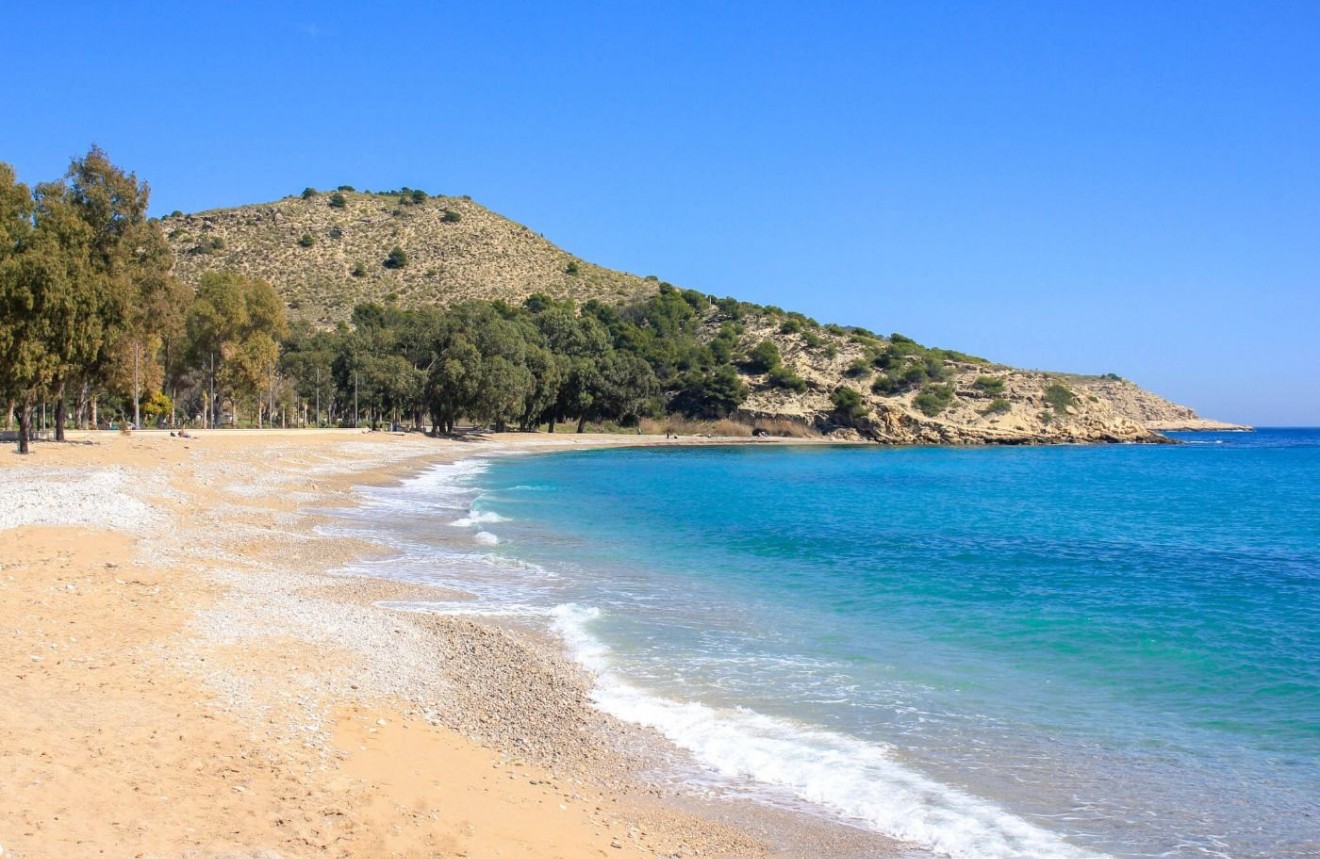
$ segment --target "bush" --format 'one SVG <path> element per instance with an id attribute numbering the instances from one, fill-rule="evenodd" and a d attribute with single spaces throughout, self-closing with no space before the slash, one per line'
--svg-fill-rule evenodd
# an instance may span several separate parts
<path id="1" fill-rule="evenodd" d="M 319 192 L 315 189 L 311 187 L 306 187 L 301 194 L 302 199 L 309 200 L 319 195 Z"/>
<path id="2" fill-rule="evenodd" d="M 1002 397 L 993 399 L 989 405 L 980 413 L 985 416 L 1003 414 L 1008 413 L 1012 407 L 1010 402 Z"/>
<path id="3" fill-rule="evenodd" d="M 805 380 L 795 374 L 792 369 L 782 365 L 778 365 L 770 369 L 768 373 L 768 381 L 773 386 L 788 389 L 799 393 L 807 389 L 807 384 Z"/>
<path id="4" fill-rule="evenodd" d="M 755 373 L 767 373 L 779 365 L 782 360 L 777 346 L 772 340 L 763 340 L 748 352 L 746 366 L 749 371 Z"/>
<path id="5" fill-rule="evenodd" d="M 356 277 L 362 277 L 366 275 L 366 266 L 360 261 L 355 263 L 350 271 L 351 276 Z"/>
<path id="6" fill-rule="evenodd" d="M 341 239 L 343 235 L 343 231 L 342 228 L 336 225 L 329 230 L 329 234 L 330 238 L 335 239 Z"/>
<path id="7" fill-rule="evenodd" d="M 863 403 L 862 395 L 856 390 L 845 387 L 839 387 L 832 393 L 831 399 L 835 412 L 845 416 L 851 420 L 865 416 L 870 411 Z"/>
<path id="8" fill-rule="evenodd" d="M 304 233 L 298 241 L 299 245 L 304 248 L 311 248 L 315 243 L 315 238 L 309 233 Z"/>
<path id="9" fill-rule="evenodd" d="M 810 348 L 819 348 L 824 342 L 820 335 L 812 331 L 804 331 L 801 335 L 803 341 L 806 346 Z"/>
<path id="10" fill-rule="evenodd" d="M 928 384 L 913 400 L 913 406 L 929 417 L 933 417 L 944 411 L 954 401 L 955 391 L 953 385 L 945 384 Z"/>
<path id="11" fill-rule="evenodd" d="M 419 204 L 423 203 L 428 199 L 428 195 L 425 191 L 418 189 L 413 189 L 409 195 L 412 203 L 415 204 Z"/>
<path id="12" fill-rule="evenodd" d="M 218 236 L 205 236 L 199 240 L 197 244 L 192 250 L 193 253 L 207 255 L 217 250 L 221 250 L 225 247 L 225 243 L 222 237 Z"/>
<path id="13" fill-rule="evenodd" d="M 1057 412 L 1063 413 L 1070 407 L 1077 403 L 1076 397 L 1070 389 L 1059 383 L 1050 384 L 1045 390 L 1044 397 L 1047 403 Z"/>
<path id="14" fill-rule="evenodd" d="M 349 192 L 351 193 L 355 191 L 354 187 L 350 185 L 341 185 L 336 189 L 341 192 Z"/>
<path id="15" fill-rule="evenodd" d="M 872 372 L 871 364 L 866 357 L 862 356 L 854 360 L 845 371 L 845 375 L 854 378 L 862 378 L 868 375 Z"/>
<path id="16" fill-rule="evenodd" d="M 395 269 L 400 269 L 404 267 L 408 264 L 408 257 L 402 248 L 396 245 L 390 252 L 383 264 L 386 268 Z"/>
<path id="17" fill-rule="evenodd" d="M 779 333 L 784 334 L 791 334 L 801 332 L 803 327 L 801 321 L 795 318 L 790 317 L 783 322 L 779 329 Z"/>
<path id="18" fill-rule="evenodd" d="M 342 193 L 336 192 L 329 197 L 329 206 L 336 208 L 344 208 L 346 205 L 346 198 Z"/>
<path id="19" fill-rule="evenodd" d="M 458 223 L 461 219 L 461 215 L 453 210 L 447 208 L 443 210 L 442 222 L 447 223 Z"/>
<path id="20" fill-rule="evenodd" d="M 998 397 L 1003 393 L 1005 385 L 1004 379 L 1000 377 L 986 376 L 979 376 L 972 386 L 985 395 L 992 397 Z"/>
<path id="21" fill-rule="evenodd" d="M 564 273 L 571 275 L 575 275 L 579 274 L 579 267 L 576 261 L 570 261 L 564 268 Z"/>

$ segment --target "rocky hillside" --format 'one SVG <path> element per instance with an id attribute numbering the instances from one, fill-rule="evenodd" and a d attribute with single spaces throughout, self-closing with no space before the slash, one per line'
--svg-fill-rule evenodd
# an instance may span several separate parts
<path id="1" fill-rule="evenodd" d="M 742 409 L 745 418 L 794 419 L 836 436 L 903 444 L 1013 444 L 1162 441 L 1159 431 L 1177 430 L 1246 429 L 1239 426 L 1200 418 L 1192 409 L 1170 402 L 1120 377 L 1025 371 L 945 350 L 929 350 L 914 344 L 904 347 L 917 353 L 888 376 L 902 376 L 902 369 L 930 361 L 939 378 L 900 391 L 887 391 L 886 371 L 876 367 L 894 347 L 894 341 L 859 329 L 817 326 L 809 320 L 799 328 L 789 317 L 773 313 L 746 319 L 740 344 L 744 349 L 768 339 L 777 345 L 785 368 L 802 381 L 801 390 L 786 387 L 769 373 L 748 376 L 752 392 Z M 856 406 L 839 406 L 839 389 L 854 391 Z"/>
<path id="2" fill-rule="evenodd" d="M 562 250 L 528 228 L 500 216 L 465 198 L 423 196 L 420 192 L 360 193 L 344 190 L 290 197 L 271 203 L 190 214 L 175 213 L 160 220 L 176 257 L 176 275 L 194 285 L 205 270 L 229 269 L 272 282 L 286 299 L 292 316 L 324 326 L 348 319 L 356 303 L 392 296 L 403 307 L 452 302 L 471 298 L 519 301 L 538 291 L 554 297 L 596 298 L 613 303 L 652 289 L 642 278 L 593 265 Z M 403 256 L 390 260 L 395 247 Z"/>
<path id="3" fill-rule="evenodd" d="M 435 197 L 407 190 L 375 194 L 345 190 L 309 193 L 271 203 L 162 218 L 162 226 L 176 254 L 176 274 L 194 284 L 206 270 L 227 269 L 268 280 L 284 295 L 293 316 L 324 327 L 348 319 L 354 305 L 363 301 L 393 302 L 403 307 L 450 303 L 471 298 L 520 303 L 533 293 L 618 304 L 656 294 L 653 280 L 606 269 L 577 258 L 532 231 L 465 198 Z M 790 419 L 840 437 L 895 443 L 956 444 L 1159 441 L 1158 430 L 1237 428 L 1198 417 L 1195 412 L 1118 378 L 1018 370 L 961 353 L 926 348 L 900 337 L 880 337 L 862 329 L 820 324 L 801 315 L 743 304 L 686 294 L 703 308 L 705 339 L 736 329 L 737 354 L 750 355 L 759 344 L 774 343 L 778 353 L 776 368 L 743 362 L 741 374 L 750 391 L 740 411 L 745 419 Z"/>

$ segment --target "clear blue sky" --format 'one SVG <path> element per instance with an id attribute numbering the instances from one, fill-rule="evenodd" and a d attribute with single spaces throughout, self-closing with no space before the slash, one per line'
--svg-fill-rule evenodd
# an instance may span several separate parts
<path id="1" fill-rule="evenodd" d="M 5 104 L 0 153 L 28 183 L 56 177 L 94 141 L 152 185 L 154 215 L 268 201 L 312 186 L 419 187 L 433 193 L 466 194 L 589 260 L 686 286 L 916 338 L 1025 367 L 1121 374 L 1210 416 L 1262 424 L 1320 424 L 1320 2 L 1153 2 L 555 3 L 326 3 L 5 3 Z"/>

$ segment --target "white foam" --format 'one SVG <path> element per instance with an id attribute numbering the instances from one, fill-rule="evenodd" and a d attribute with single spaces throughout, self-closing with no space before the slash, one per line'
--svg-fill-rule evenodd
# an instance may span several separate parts
<path id="1" fill-rule="evenodd" d="M 473 538 L 477 543 L 484 545 L 498 545 L 500 541 L 497 535 L 486 531 L 478 531 Z"/>
<path id="2" fill-rule="evenodd" d="M 579 662 L 597 674 L 593 698 L 600 709 L 618 718 L 654 728 L 721 776 L 736 780 L 746 779 L 784 789 L 800 798 L 893 837 L 921 845 L 948 856 L 982 859 L 1078 859 L 1095 856 L 981 799 L 925 777 L 894 762 L 892 751 L 884 746 L 739 708 L 717 708 L 698 703 L 668 700 L 636 689 L 610 669 L 609 649 L 587 627 L 600 616 L 599 610 L 567 603 L 551 610 L 553 624 Z"/>
<path id="3" fill-rule="evenodd" d="M 491 511 L 479 511 L 471 510 L 468 515 L 449 523 L 453 527 L 469 527 L 473 525 L 484 524 L 492 524 L 507 521 L 506 517 Z"/>

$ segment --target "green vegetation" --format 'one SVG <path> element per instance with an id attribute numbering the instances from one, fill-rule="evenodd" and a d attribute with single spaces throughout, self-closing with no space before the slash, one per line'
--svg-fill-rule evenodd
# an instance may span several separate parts
<path id="1" fill-rule="evenodd" d="M 1064 385 L 1058 383 L 1054 383 L 1045 388 L 1044 398 L 1051 408 L 1057 413 L 1064 413 L 1071 407 L 1075 406 L 1078 401 L 1074 393 Z"/>
<path id="2" fill-rule="evenodd" d="M 187 302 L 185 289 L 171 276 L 172 257 L 159 223 L 147 218 L 148 187 L 116 166 L 95 146 L 83 158 L 74 160 L 61 180 L 43 183 L 31 190 L 18 182 L 11 167 L 0 163 L 0 400 L 11 404 L 19 424 L 19 452 L 28 453 L 35 404 L 46 401 L 54 406 L 56 439 L 64 438 L 66 416 L 72 411 L 80 424 L 96 421 L 97 395 L 117 397 L 124 414 L 140 422 L 142 401 L 159 392 L 168 359 L 177 350 L 181 332 L 180 311 Z"/>
<path id="3" fill-rule="evenodd" d="M 869 410 L 863 403 L 862 395 L 856 390 L 846 387 L 839 387 L 831 394 L 831 401 L 837 414 L 843 417 L 849 422 L 859 419 L 868 414 Z"/>
<path id="4" fill-rule="evenodd" d="M 319 195 L 319 192 L 315 189 L 311 187 L 306 187 L 301 194 L 302 199 L 309 200 Z"/>
<path id="5" fill-rule="evenodd" d="M 912 411 L 933 417 L 955 409 L 959 390 L 983 415 L 1043 413 L 1056 423 L 1080 400 L 1063 382 L 1100 385 L 1055 375 L 1035 386 L 1045 396 L 1030 412 L 1009 402 L 1006 390 L 1022 391 L 1026 378 L 962 353 L 924 346 L 909 337 L 816 322 L 802 314 L 678 288 L 652 275 L 648 281 L 589 265 L 474 205 L 409 189 L 353 199 L 370 217 L 348 219 L 318 207 L 355 191 L 315 192 L 255 209 L 193 217 L 171 224 L 176 260 L 165 245 L 158 261 L 159 226 L 134 227 L 134 253 L 117 244 L 113 264 L 93 254 L 72 178 L 32 192 L 0 173 L 0 250 L 0 394 L 27 409 L 71 391 L 73 413 L 84 423 L 97 400 L 112 414 L 173 420 L 177 413 L 212 424 L 398 422 L 445 432 L 464 422 L 499 428 L 638 426 L 642 421 L 739 419 L 779 408 L 787 392 L 805 393 L 801 410 L 835 426 L 865 419 L 870 392 L 910 400 Z M 462 256 L 474 235 L 519 256 L 506 283 L 467 283 Z M 297 257 L 300 277 L 287 280 L 289 305 L 308 321 L 289 326 L 271 287 L 252 274 L 262 253 L 281 262 Z M 133 224 L 132 189 L 123 183 L 104 197 L 126 208 L 115 223 Z M 243 251 L 243 272 L 221 271 L 225 238 Z M 199 286 L 194 297 L 169 278 L 171 260 Z M 472 228 L 449 230 L 437 222 L 459 220 L 445 203 L 461 207 Z M 489 295 L 491 286 L 516 299 L 461 302 L 462 295 Z M 417 306 L 439 294 L 458 302 L 446 308 Z M 543 283 L 548 293 L 522 298 L 527 283 Z M 333 280 L 340 292 L 321 292 L 318 283 Z M 409 260 L 402 241 L 427 257 Z M 594 300 L 565 301 L 560 289 Z M 353 250 L 333 242 L 349 231 Z M 292 254 L 291 241 L 316 251 Z M 120 182 L 107 168 L 105 182 Z"/>
<path id="6" fill-rule="evenodd" d="M 892 334 L 887 344 L 863 329 L 854 329 L 850 338 L 864 346 L 871 365 L 880 372 L 870 388 L 874 393 L 884 396 L 896 396 L 928 385 L 946 382 L 951 376 L 947 363 L 979 362 L 980 360 L 949 350 L 925 347 L 899 333 Z M 928 399 L 924 401 L 933 406 L 935 401 Z"/>
<path id="7" fill-rule="evenodd" d="M 461 221 L 461 214 L 452 210 L 447 208 L 443 210 L 443 214 L 441 220 L 445 223 L 457 223 Z"/>
<path id="8" fill-rule="evenodd" d="M 781 365 L 781 356 L 777 345 L 771 340 L 763 340 L 748 351 L 744 367 L 748 372 L 760 374 L 769 372 Z"/>
<path id="9" fill-rule="evenodd" d="M 796 374 L 792 369 L 781 364 L 772 368 L 768 373 L 768 382 L 773 387 L 777 387 L 799 392 L 805 391 L 808 386 L 807 382 Z"/>
<path id="10" fill-rule="evenodd" d="M 929 417 L 934 417 L 944 411 L 953 401 L 955 397 L 955 390 L 952 384 L 927 384 L 913 400 L 913 406 Z"/>
<path id="11" fill-rule="evenodd" d="M 328 202 L 330 207 L 337 208 L 344 208 L 346 205 L 346 199 L 343 193 L 338 191 L 331 194 Z"/>

